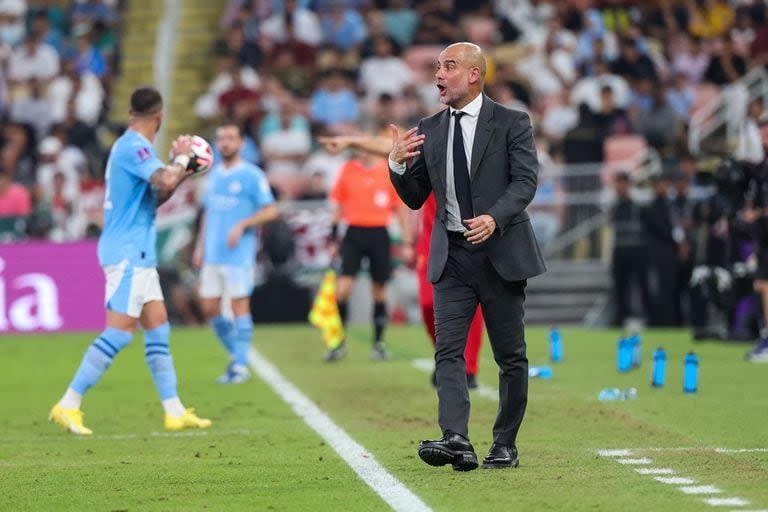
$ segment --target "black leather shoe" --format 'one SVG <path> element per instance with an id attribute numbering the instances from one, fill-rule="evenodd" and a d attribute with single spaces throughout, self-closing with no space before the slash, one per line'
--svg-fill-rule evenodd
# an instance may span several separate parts
<path id="1" fill-rule="evenodd" d="M 467 385 L 469 389 L 477 389 L 478 385 L 476 375 L 474 374 L 467 374 Z"/>
<path id="2" fill-rule="evenodd" d="M 508 446 L 494 443 L 490 449 L 482 464 L 483 469 L 498 469 L 518 467 L 519 465 L 518 452 L 516 446 Z"/>
<path id="3" fill-rule="evenodd" d="M 425 462 L 433 466 L 440 466 L 451 464 L 454 470 L 459 471 L 471 471 L 478 467 L 477 457 L 470 442 L 460 434 L 451 433 L 447 433 L 439 440 L 426 440 L 420 442 L 418 452 L 420 458 Z"/>

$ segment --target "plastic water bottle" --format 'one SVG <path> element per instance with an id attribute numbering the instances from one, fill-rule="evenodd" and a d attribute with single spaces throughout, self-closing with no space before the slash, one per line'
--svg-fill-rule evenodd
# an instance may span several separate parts
<path id="1" fill-rule="evenodd" d="M 637 398 L 637 392 L 636 388 L 630 388 L 625 390 L 621 390 L 618 388 L 606 388 L 600 391 L 598 396 L 598 400 L 603 401 L 618 401 L 633 400 Z"/>
<path id="2" fill-rule="evenodd" d="M 630 370 L 632 362 L 632 349 L 628 338 L 621 337 L 617 344 L 617 367 L 619 372 L 624 373 L 628 372 Z"/>
<path id="3" fill-rule="evenodd" d="M 552 327 L 549 334 L 550 350 L 550 358 L 553 363 L 557 363 L 562 361 L 563 356 L 562 337 L 561 333 L 556 327 Z"/>
<path id="4" fill-rule="evenodd" d="M 538 378 L 547 380 L 552 378 L 553 374 L 551 367 L 547 366 L 530 366 L 528 372 L 529 378 Z"/>
<path id="5" fill-rule="evenodd" d="M 658 347 L 654 352 L 653 357 L 652 384 L 653 387 L 663 387 L 665 383 L 665 379 L 667 359 L 667 355 L 665 351 L 662 347 Z"/>
<path id="6" fill-rule="evenodd" d="M 698 388 L 699 359 L 697 354 L 691 351 L 684 358 L 683 392 L 688 393 L 697 393 Z"/>
<path id="7" fill-rule="evenodd" d="M 634 368 L 638 368 L 641 366 L 642 358 L 642 344 L 640 335 L 637 333 L 632 333 L 629 338 L 629 344 L 631 348 L 631 366 Z"/>

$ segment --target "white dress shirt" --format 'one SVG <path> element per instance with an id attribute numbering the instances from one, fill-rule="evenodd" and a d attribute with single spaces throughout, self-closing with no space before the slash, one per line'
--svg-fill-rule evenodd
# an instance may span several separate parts
<path id="1" fill-rule="evenodd" d="M 453 144 L 455 120 L 453 113 L 457 111 L 453 107 L 449 107 L 450 116 L 446 155 L 446 226 L 449 231 L 464 231 L 468 230 L 461 222 L 459 207 L 455 191 L 453 161 Z M 466 105 L 460 111 L 466 114 L 462 116 L 460 125 L 462 130 L 462 134 L 468 169 L 471 169 L 471 157 L 475 134 L 483 99 L 480 93 L 476 98 Z M 389 165 L 393 172 L 402 175 L 406 169 L 406 163 L 398 164 L 389 158 Z"/>

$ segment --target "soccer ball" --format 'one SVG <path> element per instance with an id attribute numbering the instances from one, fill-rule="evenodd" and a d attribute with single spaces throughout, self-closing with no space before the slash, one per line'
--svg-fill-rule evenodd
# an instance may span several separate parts
<path id="1" fill-rule="evenodd" d="M 191 170 L 196 174 L 201 174 L 209 170 L 213 163 L 214 158 L 212 149 L 209 143 L 201 137 L 194 135 L 192 138 L 192 148 L 189 155 L 190 161 L 187 168 Z"/>

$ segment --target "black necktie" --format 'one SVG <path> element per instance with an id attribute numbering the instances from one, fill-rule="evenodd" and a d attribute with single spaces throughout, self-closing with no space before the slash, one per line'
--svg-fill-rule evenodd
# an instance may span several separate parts
<path id="1" fill-rule="evenodd" d="M 453 141 L 453 167 L 455 192 L 460 212 L 462 222 L 467 219 L 473 218 L 472 196 L 471 196 L 469 172 L 466 155 L 464 147 L 463 136 L 460 121 L 465 112 L 456 111 L 452 114 L 455 118 Z"/>

